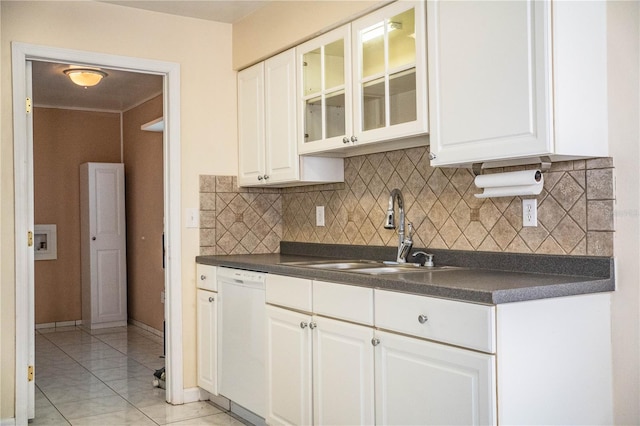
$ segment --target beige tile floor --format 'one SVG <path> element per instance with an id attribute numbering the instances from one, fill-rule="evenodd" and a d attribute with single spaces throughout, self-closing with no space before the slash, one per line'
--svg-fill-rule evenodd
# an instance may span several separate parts
<path id="1" fill-rule="evenodd" d="M 136 326 L 130 326 L 96 330 L 89 332 L 76 327 L 67 327 L 36 330 L 36 371 L 35 418 L 30 425 L 228 425 L 239 426 L 244 424 L 210 402 L 198 402 L 175 406 L 166 403 L 164 390 L 152 386 L 153 372 L 164 365 L 162 339 Z"/>

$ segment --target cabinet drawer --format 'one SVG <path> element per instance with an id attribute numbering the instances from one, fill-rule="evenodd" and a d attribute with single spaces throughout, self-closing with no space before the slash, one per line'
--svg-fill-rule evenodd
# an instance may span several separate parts
<path id="1" fill-rule="evenodd" d="M 312 306 L 312 284 L 311 280 L 299 278 L 278 275 L 268 274 L 266 278 L 266 301 L 269 303 L 301 310 L 307 312 L 311 312 Z"/>
<path id="2" fill-rule="evenodd" d="M 373 289 L 355 286 L 318 281 L 313 281 L 313 313 L 369 325 L 373 325 Z"/>
<path id="3" fill-rule="evenodd" d="M 200 264 L 196 264 L 196 282 L 197 288 L 203 289 L 211 291 L 217 291 L 216 271 L 216 266 Z"/>
<path id="4" fill-rule="evenodd" d="M 495 354 L 495 308 L 490 306 L 447 300 L 381 290 L 375 290 L 375 326 L 415 336 L 469 348 Z"/>

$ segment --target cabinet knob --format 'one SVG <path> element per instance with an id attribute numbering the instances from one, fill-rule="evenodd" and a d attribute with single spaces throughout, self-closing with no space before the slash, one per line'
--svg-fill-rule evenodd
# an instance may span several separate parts
<path id="1" fill-rule="evenodd" d="M 264 179 L 265 181 L 269 179 L 269 176 L 265 174 L 264 177 Z"/>
<path id="2" fill-rule="evenodd" d="M 305 322 L 301 322 L 300 324 L 300 328 L 304 329 L 305 328 L 309 325 Z"/>
<path id="3" fill-rule="evenodd" d="M 260 181 L 263 180 L 263 176 L 261 175 L 260 174 L 257 178 L 259 182 Z"/>
<path id="4" fill-rule="evenodd" d="M 215 298 L 214 300 L 214 297 L 209 297 L 208 300 L 210 302 L 214 302 Z"/>
<path id="5" fill-rule="evenodd" d="M 206 280 L 206 276 L 204 275 L 200 275 L 200 280 L 202 281 Z"/>
<path id="6" fill-rule="evenodd" d="M 351 136 L 350 140 L 352 141 L 350 142 L 354 142 L 354 143 L 358 141 L 358 138 L 355 136 Z"/>
<path id="7" fill-rule="evenodd" d="M 94 235 L 91 239 L 93 240 L 91 241 L 95 241 L 96 239 L 96 238 Z"/>
<path id="8" fill-rule="evenodd" d="M 428 321 L 428 317 L 426 315 L 420 314 L 418 317 L 418 321 L 420 324 L 424 324 Z"/>
<path id="9" fill-rule="evenodd" d="M 430 151 L 428 156 L 430 160 L 433 160 L 437 158 L 437 156 L 433 153 L 431 152 Z"/>
<path id="10" fill-rule="evenodd" d="M 317 326 L 317 324 L 313 322 L 309 323 L 309 328 L 311 329 L 315 329 Z"/>
<path id="11" fill-rule="evenodd" d="M 371 344 L 374 346 L 376 346 L 380 344 L 380 340 L 377 338 L 372 338 L 371 340 Z"/>
<path id="12" fill-rule="evenodd" d="M 346 144 L 350 142 L 349 138 L 345 136 L 344 138 L 343 136 L 343 143 Z"/>

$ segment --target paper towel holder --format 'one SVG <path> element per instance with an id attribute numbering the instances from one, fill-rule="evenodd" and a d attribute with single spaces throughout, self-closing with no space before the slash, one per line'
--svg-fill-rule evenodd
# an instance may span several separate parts
<path id="1" fill-rule="evenodd" d="M 535 161 L 531 158 L 501 161 L 486 163 L 472 163 L 472 172 L 474 176 L 482 175 L 482 170 L 485 169 L 502 167 L 517 166 L 536 164 L 540 164 L 539 165 L 538 169 L 543 173 L 549 170 L 552 164 L 551 160 L 549 156 L 541 156 Z"/>

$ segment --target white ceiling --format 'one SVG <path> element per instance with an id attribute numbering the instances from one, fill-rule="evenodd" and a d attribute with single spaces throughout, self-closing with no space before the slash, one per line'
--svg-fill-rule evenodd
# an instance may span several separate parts
<path id="1" fill-rule="evenodd" d="M 136 8 L 176 15 L 226 23 L 233 23 L 243 18 L 266 4 L 269 0 L 260 0 L 256 1 L 242 0 L 181 0 L 141 1 L 129 0 L 123 1 L 101 0 L 104 2 L 123 6 Z"/>
<path id="2" fill-rule="evenodd" d="M 125 111 L 136 105 L 161 93 L 163 85 L 162 76 L 103 69 L 109 74 L 97 86 L 86 88 L 75 85 L 62 72 L 73 64 L 62 64 L 43 62 L 34 62 L 33 71 L 33 96 L 35 106 L 42 106 L 113 111 Z M 137 1 L 108 1 L 103 2 L 118 5 L 195 18 L 227 23 L 235 22 L 265 5 L 269 0 L 250 1 L 240 0 L 195 0 Z"/>
<path id="3" fill-rule="evenodd" d="M 64 64 L 45 62 L 33 62 L 33 101 L 35 106 L 42 106 L 66 108 L 74 108 L 111 111 L 125 111 L 142 102 L 162 93 L 163 85 L 163 77 L 159 75 L 142 74 L 108 69 L 101 69 L 108 74 L 98 85 L 86 88 L 76 85 L 62 72 L 72 64 Z"/>

